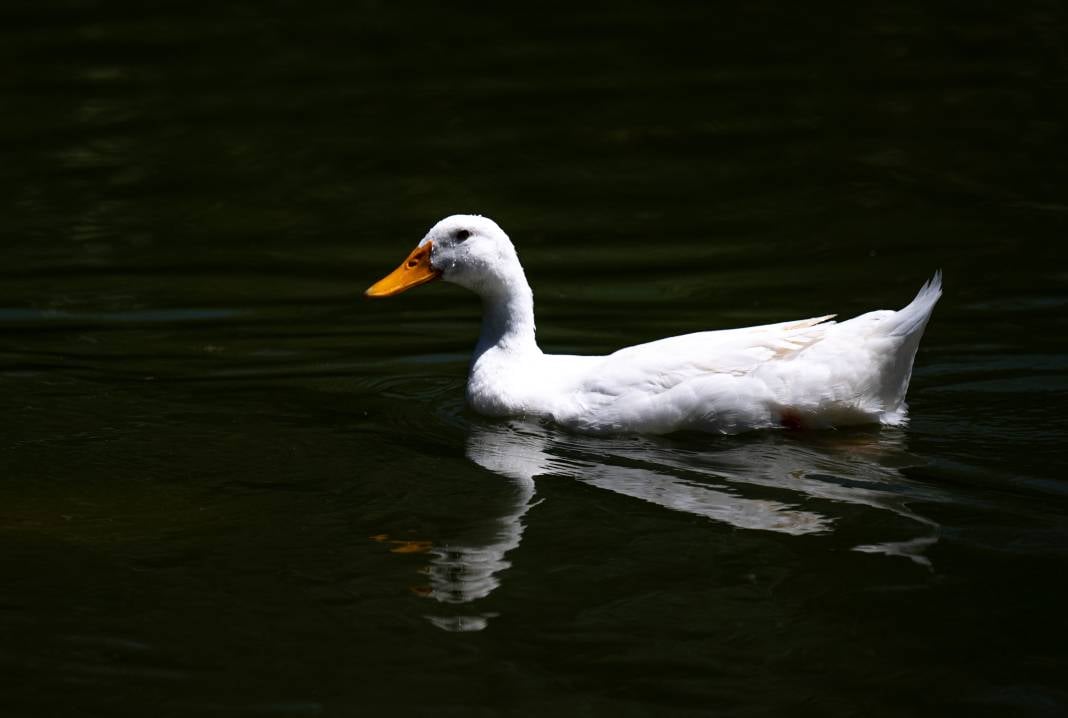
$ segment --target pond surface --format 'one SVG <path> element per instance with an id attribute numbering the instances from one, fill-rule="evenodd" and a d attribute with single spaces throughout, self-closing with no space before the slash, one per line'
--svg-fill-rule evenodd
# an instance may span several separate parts
<path id="1" fill-rule="evenodd" d="M 3 715 L 861 715 L 1063 715 L 1068 709 L 1064 574 L 1068 567 L 1068 348 L 1066 11 L 1058 2 L 986 7 L 895 3 L 873 10 L 755 3 L 730 8 L 623 2 L 601 12 L 545 3 L 493 15 L 474 5 L 331 3 L 232 4 L 16 2 L 2 11 L 3 162 L 0 166 L 0 470 L 0 657 Z M 532 422 L 483 420 L 463 408 L 463 384 L 481 307 L 456 286 L 430 285 L 385 302 L 364 302 L 361 291 L 396 265 L 438 218 L 458 211 L 489 214 L 514 238 L 535 291 L 540 343 L 548 352 L 595 353 L 682 332 L 903 306 L 939 267 L 947 286 L 916 359 L 908 429 L 651 438 L 577 436 Z"/>

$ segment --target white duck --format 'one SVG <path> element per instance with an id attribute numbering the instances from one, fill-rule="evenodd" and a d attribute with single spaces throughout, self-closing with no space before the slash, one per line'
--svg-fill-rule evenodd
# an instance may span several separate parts
<path id="1" fill-rule="evenodd" d="M 491 416 L 527 416 L 547 419 L 574 430 L 595 433 L 627 432 L 661 434 L 685 430 L 728 433 L 767 428 L 818 428 L 868 423 L 903 425 L 907 420 L 906 394 L 919 341 L 942 290 L 940 273 L 924 285 L 914 300 L 901 311 L 875 310 L 841 323 L 832 322 L 833 315 L 763 326 L 687 334 L 622 349 L 606 356 L 545 355 L 536 344 L 532 292 L 511 241 L 494 221 L 477 215 L 454 215 L 438 222 L 397 269 L 365 291 L 368 297 L 387 297 L 438 278 L 472 289 L 483 299 L 484 316 L 467 383 L 467 401 L 476 412 Z"/>

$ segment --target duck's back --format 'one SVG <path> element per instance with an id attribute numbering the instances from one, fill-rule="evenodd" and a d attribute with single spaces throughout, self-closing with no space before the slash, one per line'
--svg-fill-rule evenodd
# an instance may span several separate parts
<path id="1" fill-rule="evenodd" d="M 898 311 L 875 311 L 838 324 L 825 317 L 750 328 L 700 333 L 674 337 L 623 349 L 585 367 L 566 390 L 559 393 L 549 413 L 558 422 L 580 431 L 662 433 L 691 430 L 731 433 L 770 427 L 813 428 L 865 423 L 902 424 L 908 414 L 904 400 L 916 351 L 929 315 L 941 294 L 940 274 L 935 276 L 908 306 Z"/>

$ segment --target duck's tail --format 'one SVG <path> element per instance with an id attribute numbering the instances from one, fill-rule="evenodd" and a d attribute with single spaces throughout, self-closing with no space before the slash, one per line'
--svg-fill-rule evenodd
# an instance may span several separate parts
<path id="1" fill-rule="evenodd" d="M 881 327 L 886 336 L 895 339 L 889 364 L 884 371 L 882 385 L 883 423 L 895 425 L 907 422 L 907 408 L 905 397 L 910 382 L 914 359 L 925 328 L 935 306 L 942 294 L 942 274 L 939 270 L 933 278 L 924 284 L 912 302 L 888 317 Z"/>
<path id="2" fill-rule="evenodd" d="M 915 334 L 917 343 L 923 331 L 936 303 L 942 295 L 942 274 L 939 269 L 932 279 L 925 283 L 911 303 L 895 313 L 886 327 L 887 333 L 891 336 L 911 337 Z"/>

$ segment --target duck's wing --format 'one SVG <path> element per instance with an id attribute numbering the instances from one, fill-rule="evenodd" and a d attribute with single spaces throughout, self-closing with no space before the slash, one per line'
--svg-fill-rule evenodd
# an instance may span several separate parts
<path id="1" fill-rule="evenodd" d="M 828 328 L 834 324 L 832 315 L 789 322 L 728 330 L 701 332 L 673 337 L 625 348 L 605 357 L 584 377 L 580 390 L 597 394 L 619 395 L 636 391 L 658 393 L 697 376 L 717 374 L 745 376 L 762 364 L 771 360 L 788 358 L 823 338 Z"/>

